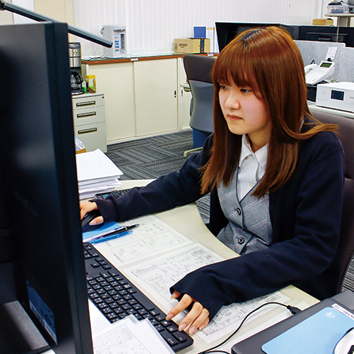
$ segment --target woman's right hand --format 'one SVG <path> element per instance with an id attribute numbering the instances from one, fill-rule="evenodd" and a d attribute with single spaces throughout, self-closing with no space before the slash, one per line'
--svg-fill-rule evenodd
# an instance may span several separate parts
<path id="1" fill-rule="evenodd" d="M 81 219 L 89 212 L 93 210 L 98 210 L 97 204 L 94 202 L 80 202 L 80 217 Z M 104 221 L 103 217 L 102 216 L 98 216 L 90 222 L 90 224 L 91 226 L 103 223 Z"/>

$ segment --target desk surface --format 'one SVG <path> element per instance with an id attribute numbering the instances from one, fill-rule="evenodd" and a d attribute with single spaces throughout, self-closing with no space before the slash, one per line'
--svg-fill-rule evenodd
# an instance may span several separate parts
<path id="1" fill-rule="evenodd" d="M 318 106 L 313 102 L 308 101 L 309 103 L 309 108 L 311 112 L 319 112 L 336 115 L 345 117 L 349 118 L 354 119 L 354 113 L 346 111 L 335 109 L 319 106 Z"/>
<path id="2" fill-rule="evenodd" d="M 200 243 L 220 256 L 225 259 L 237 256 L 237 254 L 232 251 L 213 236 L 206 227 L 201 218 L 195 204 L 190 204 L 185 206 L 176 208 L 162 213 L 154 214 L 162 221 L 191 240 Z M 232 345 L 241 340 L 289 316 L 288 310 L 279 307 L 275 307 L 262 315 L 251 318 L 244 325 L 238 333 L 223 348 L 231 352 Z M 289 286 L 279 292 L 289 299 L 287 303 L 302 309 L 306 308 L 318 302 L 316 299 L 293 286 Z M 211 343 L 206 343 L 198 336 L 194 334 L 194 345 L 178 353 L 185 354 L 190 354 L 197 353 L 221 342 L 225 338 L 221 338 Z M 123 189 L 141 185 L 145 185 L 148 181 L 122 181 L 121 189 Z M 169 311 L 165 307 L 159 300 L 149 296 L 162 310 Z M 50 354 L 55 353 L 52 351 L 48 351 L 44 354 Z"/>

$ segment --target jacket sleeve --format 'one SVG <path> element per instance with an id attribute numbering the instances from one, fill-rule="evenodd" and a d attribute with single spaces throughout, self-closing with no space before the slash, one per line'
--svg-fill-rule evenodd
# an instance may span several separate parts
<path id="1" fill-rule="evenodd" d="M 131 219 L 140 216 L 163 211 L 179 206 L 194 202 L 202 196 L 200 192 L 200 181 L 201 175 L 200 168 L 206 163 L 210 156 L 210 150 L 212 142 L 212 137 L 209 137 L 204 146 L 202 152 L 190 156 L 179 171 L 175 171 L 165 176 L 160 177 L 143 188 L 133 188 L 129 194 L 117 198 L 109 197 L 104 200 L 94 200 L 96 203 L 105 221 L 122 221 Z"/>
<path id="2" fill-rule="evenodd" d="M 278 221 L 282 223 L 281 232 L 285 234 L 276 236 L 279 227 L 273 224 L 273 234 L 277 239 L 268 249 L 254 252 L 214 264 L 206 266 L 188 274 L 170 289 L 189 294 L 209 310 L 212 319 L 221 307 L 236 302 L 241 302 L 273 292 L 291 284 L 299 283 L 307 280 L 314 279 L 328 268 L 334 257 L 339 237 L 343 187 L 343 152 L 338 139 L 333 137 L 333 133 L 326 133 L 325 142 L 310 151 L 306 150 L 306 156 L 299 161 L 297 169 L 291 180 L 282 187 L 283 194 L 289 198 L 278 198 L 276 209 Z M 288 221 L 287 213 L 294 214 Z M 313 146 L 320 140 L 314 138 Z"/>

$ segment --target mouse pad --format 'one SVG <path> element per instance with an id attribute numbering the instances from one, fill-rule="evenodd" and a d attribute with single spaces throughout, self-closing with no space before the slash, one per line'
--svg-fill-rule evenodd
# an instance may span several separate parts
<path id="1" fill-rule="evenodd" d="M 105 232 L 110 231 L 117 229 L 120 225 L 118 223 L 114 222 L 110 222 L 108 223 L 104 223 L 101 227 L 96 229 L 92 231 L 89 231 L 82 233 L 83 240 L 85 241 L 85 239 L 98 235 Z"/>
<path id="2" fill-rule="evenodd" d="M 346 332 L 350 328 L 354 327 L 354 320 L 342 313 L 331 307 L 326 307 L 315 314 L 285 332 L 262 345 L 262 350 L 267 354 L 312 354 L 316 353 L 327 354 L 333 354 L 334 347 Z"/>

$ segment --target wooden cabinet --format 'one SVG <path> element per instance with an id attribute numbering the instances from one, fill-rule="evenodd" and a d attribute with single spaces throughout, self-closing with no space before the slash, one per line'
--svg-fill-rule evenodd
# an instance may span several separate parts
<path id="1" fill-rule="evenodd" d="M 141 136 L 151 134 L 178 130 L 177 109 L 177 59 L 164 59 L 166 60 L 139 61 L 134 63 L 135 112 L 136 116 L 136 135 Z"/>
<path id="2" fill-rule="evenodd" d="M 141 60 L 135 59 L 123 62 L 86 64 L 86 72 L 96 76 L 97 90 L 105 93 L 107 138 L 108 143 L 113 143 L 123 139 L 176 131 L 188 127 L 190 97 L 186 97 L 182 105 L 182 88 L 180 87 L 179 76 L 185 81 L 184 67 L 181 75 L 179 74 L 183 63 L 176 58 Z M 185 118 L 182 123 L 181 116 L 183 110 Z"/>
<path id="3" fill-rule="evenodd" d="M 190 90 L 182 88 L 185 86 L 190 87 L 185 83 L 187 83 L 187 79 L 183 63 L 183 58 L 178 58 L 178 88 L 179 92 L 178 97 L 178 103 L 179 125 L 179 130 L 188 129 L 190 120 L 190 110 L 191 100 L 192 96 Z"/>
<path id="4" fill-rule="evenodd" d="M 105 96 L 106 126 L 107 142 L 113 142 L 120 139 L 136 136 L 135 111 L 134 84 L 133 62 L 125 62 L 121 63 L 102 64 L 94 65 L 89 65 L 87 72 L 96 76 L 96 83 L 97 91 L 104 92 Z"/>

